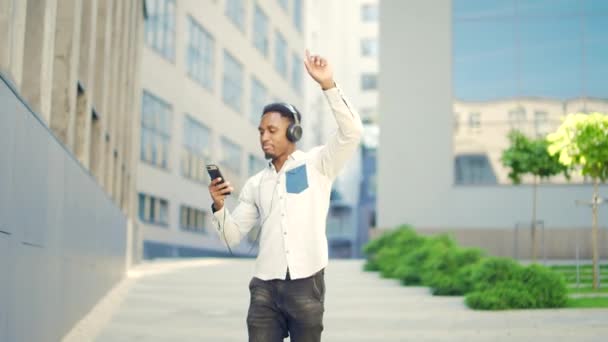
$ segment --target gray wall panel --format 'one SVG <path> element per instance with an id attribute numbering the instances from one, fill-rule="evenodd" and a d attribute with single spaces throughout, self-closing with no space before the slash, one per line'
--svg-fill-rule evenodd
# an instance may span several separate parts
<path id="1" fill-rule="evenodd" d="M 126 219 L 119 209 L 98 185 L 94 179 L 64 147 L 38 117 L 27 108 L 19 97 L 1 79 L 0 89 L 0 144 L 3 148 L 0 152 L 0 224 L 9 226 L 12 234 L 0 233 L 0 292 L 0 335 L 0 341 L 58 341 L 102 297 L 105 292 L 123 276 L 126 256 Z"/>
<path id="2" fill-rule="evenodd" d="M 0 279 L 0 308 L 9 308 L 8 295 L 10 288 L 11 280 L 9 270 L 10 255 L 9 244 L 10 235 L 2 233 L 0 233 L 0 275 L 3 275 Z M 0 341 L 8 341 L 8 316 L 9 310 L 4 309 L 0 309 Z"/>
<path id="3" fill-rule="evenodd" d="M 9 112 L 15 110 L 9 107 L 7 108 L 0 108 L 0 127 L 3 131 L 0 135 L 0 231 L 8 232 L 12 231 L 12 225 L 10 222 L 9 216 L 11 213 L 9 209 L 9 202 L 11 201 L 12 183 L 12 174 L 13 168 L 8 161 L 13 159 L 14 151 L 15 132 L 14 128 L 15 124 L 15 115 L 10 115 Z M 0 103 L 8 102 L 4 98 L 10 95 L 0 91 Z"/>
<path id="4" fill-rule="evenodd" d="M 43 246 L 45 242 L 47 214 L 47 206 L 48 190 L 47 183 L 50 176 L 47 171 L 48 165 L 48 133 L 40 129 L 40 125 L 36 118 L 30 115 L 24 115 L 21 111 L 22 120 L 17 120 L 16 133 L 18 137 L 15 152 L 15 158 L 13 180 L 14 189 L 13 196 L 16 207 L 16 219 L 19 230 L 21 241 L 39 246 Z"/>

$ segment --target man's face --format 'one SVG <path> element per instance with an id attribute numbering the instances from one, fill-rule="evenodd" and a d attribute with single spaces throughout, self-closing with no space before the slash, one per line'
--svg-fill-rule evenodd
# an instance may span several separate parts
<path id="1" fill-rule="evenodd" d="M 277 112 L 268 112 L 263 115 L 258 130 L 259 130 L 261 146 L 266 157 L 266 159 L 274 159 L 285 154 L 293 143 L 288 140 L 286 134 L 290 121 L 288 118 L 282 116 Z"/>

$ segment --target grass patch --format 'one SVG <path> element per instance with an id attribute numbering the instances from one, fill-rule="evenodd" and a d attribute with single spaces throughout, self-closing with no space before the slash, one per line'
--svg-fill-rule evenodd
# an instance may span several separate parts
<path id="1" fill-rule="evenodd" d="M 608 297 L 592 297 L 590 298 L 569 298 L 566 304 L 566 307 L 571 308 L 608 308 Z"/>
<path id="2" fill-rule="evenodd" d="M 572 288 L 568 288 L 568 293 L 575 294 L 599 293 L 608 293 L 608 287 L 600 287 L 600 288 L 596 290 L 591 287 L 584 287 L 576 288 L 570 287 Z"/>
<path id="3" fill-rule="evenodd" d="M 574 265 L 553 265 L 549 267 L 557 271 L 569 271 L 576 272 L 576 266 Z M 586 265 L 581 265 L 579 266 L 579 270 L 583 271 L 584 270 L 592 271 L 592 265 L 584 264 Z M 608 271 L 608 266 L 607 264 L 603 264 L 599 266 L 600 270 L 604 270 Z"/>

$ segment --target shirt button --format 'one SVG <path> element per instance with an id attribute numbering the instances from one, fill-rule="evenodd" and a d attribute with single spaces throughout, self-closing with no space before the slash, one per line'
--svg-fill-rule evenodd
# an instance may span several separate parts
<path id="1" fill-rule="evenodd" d="M 284 235 L 287 235 L 287 232 L 285 230 Z"/>
<path id="2" fill-rule="evenodd" d="M 289 250 L 286 250 L 286 254 L 289 254 Z"/>

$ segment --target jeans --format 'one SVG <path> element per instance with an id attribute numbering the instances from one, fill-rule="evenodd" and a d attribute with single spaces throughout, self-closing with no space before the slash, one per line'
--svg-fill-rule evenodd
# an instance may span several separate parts
<path id="1" fill-rule="evenodd" d="M 324 269 L 307 278 L 292 280 L 281 280 L 277 279 L 265 281 L 255 277 L 251 281 L 249 285 L 251 299 L 247 319 L 247 323 L 250 342 L 280 342 L 286 337 L 290 336 L 292 342 L 320 342 L 323 329 L 324 300 L 325 294 Z"/>

